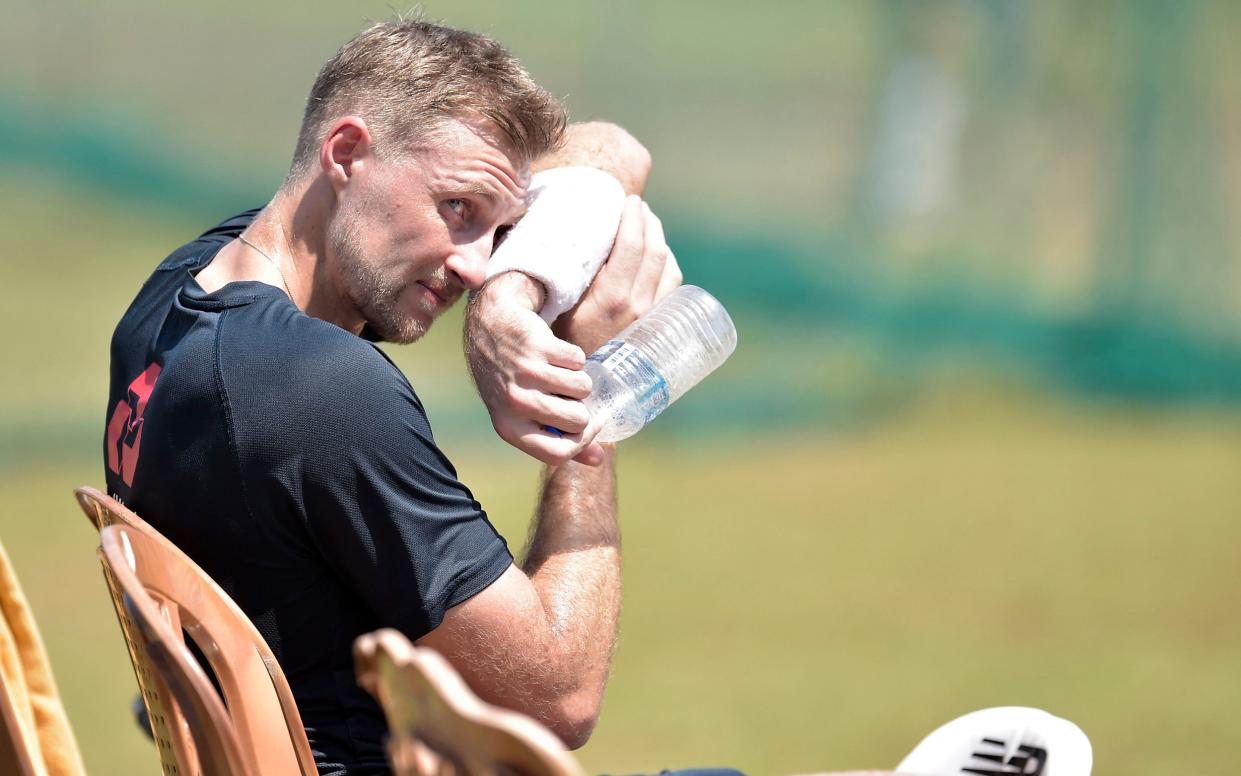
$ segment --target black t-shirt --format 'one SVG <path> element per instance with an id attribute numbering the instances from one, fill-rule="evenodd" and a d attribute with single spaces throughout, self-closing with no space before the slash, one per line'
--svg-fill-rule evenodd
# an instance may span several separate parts
<path id="1" fill-rule="evenodd" d="M 190 555 L 232 596 L 263 634 L 289 679 L 322 774 L 387 772 L 381 741 L 387 732 L 380 709 L 355 681 L 350 646 L 359 634 L 390 625 L 415 640 L 439 625 L 446 610 L 487 587 L 513 561 L 505 544 L 435 442 L 423 406 L 409 382 L 378 348 L 341 328 L 303 314 L 280 289 L 257 281 L 235 282 L 207 295 L 192 277 L 255 217 L 255 210 L 222 223 L 168 257 L 149 278 L 119 324 L 112 340 L 111 383 L 104 446 L 107 489 Z"/>

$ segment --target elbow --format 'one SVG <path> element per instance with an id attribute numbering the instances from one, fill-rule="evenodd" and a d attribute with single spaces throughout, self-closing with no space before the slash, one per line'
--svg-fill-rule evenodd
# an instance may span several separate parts
<path id="1" fill-rule="evenodd" d="M 623 127 L 609 122 L 594 121 L 571 126 L 569 130 L 570 144 L 578 144 L 589 151 L 588 159 L 593 159 L 595 164 L 609 171 L 619 179 L 627 194 L 642 194 L 652 168 L 652 158 L 648 149 Z"/>
<path id="2" fill-rule="evenodd" d="M 652 158 L 648 149 L 627 131 L 617 125 L 612 125 L 613 147 L 619 159 L 618 167 L 624 171 L 627 180 L 621 180 L 628 194 L 642 194 L 652 168 Z"/>
<path id="3" fill-rule="evenodd" d="M 587 743 L 597 723 L 601 709 L 602 694 L 589 691 L 580 691 L 562 699 L 555 707 L 550 718 L 544 722 L 569 750 L 577 750 Z"/>
<path id="4" fill-rule="evenodd" d="M 635 191 L 630 193 L 640 193 L 644 189 L 652 168 L 652 158 L 648 149 L 628 132 L 620 127 L 615 127 L 617 133 L 616 138 L 616 148 L 623 161 L 622 166 L 629 174 L 634 182 Z"/>

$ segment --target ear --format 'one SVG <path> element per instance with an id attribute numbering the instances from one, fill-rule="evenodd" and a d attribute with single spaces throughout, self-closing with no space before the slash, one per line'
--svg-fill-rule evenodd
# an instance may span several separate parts
<path id="1" fill-rule="evenodd" d="M 337 121 L 327 133 L 320 149 L 320 165 L 326 177 L 338 193 L 344 189 L 353 177 L 363 170 L 373 157 L 373 143 L 372 136 L 366 123 L 362 118 L 355 116 L 345 116 Z"/>

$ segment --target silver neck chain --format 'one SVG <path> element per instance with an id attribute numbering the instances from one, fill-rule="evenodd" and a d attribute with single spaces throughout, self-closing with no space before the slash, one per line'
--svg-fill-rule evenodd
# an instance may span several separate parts
<path id="1" fill-rule="evenodd" d="M 293 297 L 285 276 L 278 261 L 265 251 L 246 238 L 244 235 L 238 235 L 238 240 L 245 245 L 257 252 L 269 261 L 276 270 L 280 277 L 287 295 L 292 301 Z"/>

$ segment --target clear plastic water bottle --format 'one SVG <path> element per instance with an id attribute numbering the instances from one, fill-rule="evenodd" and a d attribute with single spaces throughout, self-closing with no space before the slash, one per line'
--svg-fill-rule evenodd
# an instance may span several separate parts
<path id="1" fill-rule="evenodd" d="M 618 441 L 632 436 L 727 359 L 736 347 L 736 329 L 728 313 L 714 297 L 699 287 L 685 284 L 672 292 L 587 359 L 585 370 L 593 382 L 593 392 L 584 402 L 594 418 L 603 413 L 606 420 L 596 440 L 606 442 Z"/>

